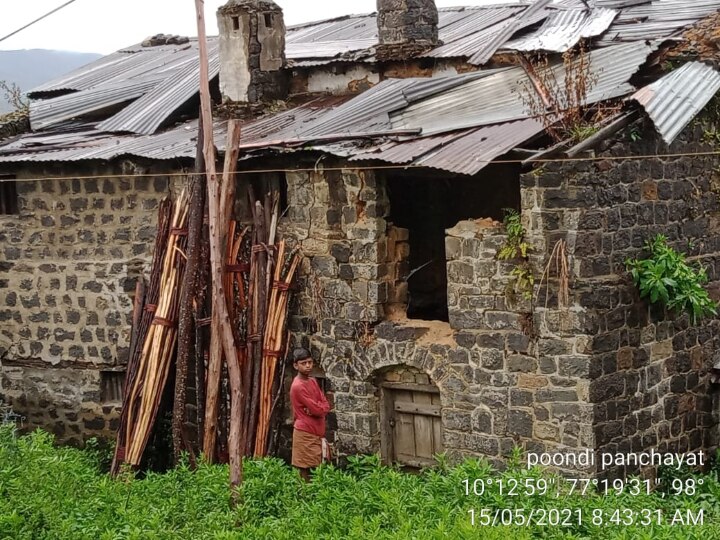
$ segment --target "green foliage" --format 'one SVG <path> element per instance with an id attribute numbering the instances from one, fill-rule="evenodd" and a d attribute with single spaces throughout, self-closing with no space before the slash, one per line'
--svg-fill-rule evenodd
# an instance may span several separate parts
<path id="1" fill-rule="evenodd" d="M 512 281 L 509 287 L 508 293 L 520 293 L 526 301 L 532 298 L 534 282 L 534 275 L 528 261 L 528 256 L 532 248 L 525 240 L 526 230 L 522 224 L 520 215 L 515 209 L 505 209 L 504 224 L 508 236 L 506 242 L 497 252 L 497 259 L 502 260 L 522 259 L 516 265 L 511 272 Z"/>
<path id="2" fill-rule="evenodd" d="M 694 268 L 687 263 L 684 254 L 678 252 L 668 245 L 666 237 L 659 235 L 647 242 L 645 248 L 649 255 L 647 259 L 627 259 L 626 265 L 642 298 L 646 298 L 652 303 L 667 306 L 670 310 L 687 312 L 695 323 L 700 318 L 717 314 L 717 304 L 709 298 L 708 291 L 702 287 L 709 280 L 704 268 Z"/>
<path id="3" fill-rule="evenodd" d="M 531 247 L 525 240 L 526 230 L 522 224 L 520 215 L 515 209 L 505 209 L 505 215 L 503 221 L 508 237 L 505 244 L 499 250 L 496 257 L 501 260 L 510 260 L 520 257 L 526 259 Z"/>
<path id="4" fill-rule="evenodd" d="M 695 495 L 666 497 L 655 494 L 570 495 L 566 491 L 506 496 L 493 487 L 478 494 L 472 492 L 473 481 L 493 479 L 493 486 L 536 479 L 558 480 L 536 468 L 527 470 L 519 450 L 514 451 L 508 472 L 497 472 L 484 460 L 469 460 L 456 467 L 432 468 L 413 475 L 381 465 L 377 456 L 353 457 L 346 471 L 329 465 L 316 469 L 311 483 L 306 484 L 293 469 L 276 459 L 246 460 L 241 506 L 230 508 L 227 467 L 201 464 L 194 473 L 185 464 L 164 474 L 151 473 L 140 479 L 128 471 L 115 481 L 99 471 L 96 452 L 54 447 L 52 436 L 39 431 L 27 436 L 15 437 L 12 426 L 0 426 L 0 538 L 23 540 L 198 539 L 296 540 L 309 539 L 472 539 L 495 540 L 543 538 L 553 540 L 623 540 L 636 539 L 669 540 L 707 540 L 720 537 L 720 482 L 712 475 L 705 476 Z M 660 510 L 668 517 L 677 509 L 704 510 L 704 524 L 696 526 L 670 525 L 668 521 L 649 527 L 614 524 L 595 525 L 590 518 L 563 526 L 472 526 L 468 512 L 508 508 L 581 510 L 587 517 L 596 508 L 610 513 L 618 508 Z M 468 479 L 471 493 L 467 494 L 464 481 Z"/>
<path id="5" fill-rule="evenodd" d="M 583 141 L 587 139 L 598 132 L 600 130 L 595 124 L 582 122 L 575 125 L 571 126 L 568 132 L 569 138 L 576 144 Z"/>

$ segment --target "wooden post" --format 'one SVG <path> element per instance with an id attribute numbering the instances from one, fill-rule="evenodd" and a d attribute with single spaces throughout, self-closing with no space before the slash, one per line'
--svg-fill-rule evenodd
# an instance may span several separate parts
<path id="1" fill-rule="evenodd" d="M 222 220 L 224 212 L 221 206 L 221 190 L 216 173 L 211 102 L 209 87 L 209 73 L 203 0 L 195 0 L 198 30 L 198 42 L 200 58 L 200 84 L 201 114 L 203 119 L 204 151 L 207 173 L 209 212 L 209 235 L 210 243 L 213 317 L 213 328 L 219 331 L 219 336 L 213 335 L 213 339 L 221 341 L 222 347 L 211 347 L 211 365 L 221 361 L 216 357 L 222 349 L 228 361 L 228 368 L 231 387 L 231 414 L 229 442 L 230 482 L 233 493 L 233 500 L 237 502 L 238 492 L 237 487 L 242 483 L 242 456 L 240 451 L 242 387 L 241 371 L 238 363 L 234 360 L 237 356 L 234 336 L 232 332 L 223 284 L 223 231 L 227 225 L 227 220 Z M 238 145 L 229 141 L 228 150 Z M 226 151 L 226 157 L 232 152 Z"/>

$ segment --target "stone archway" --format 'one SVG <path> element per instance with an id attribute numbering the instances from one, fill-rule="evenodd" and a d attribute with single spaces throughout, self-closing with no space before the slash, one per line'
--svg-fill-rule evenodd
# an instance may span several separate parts
<path id="1" fill-rule="evenodd" d="M 381 455 L 385 463 L 396 463 L 405 467 L 420 468 L 436 464 L 433 456 L 444 451 L 443 437 L 442 410 L 439 389 L 423 371 L 407 365 L 399 365 L 379 371 L 375 377 L 375 383 L 378 389 L 378 400 Z"/>

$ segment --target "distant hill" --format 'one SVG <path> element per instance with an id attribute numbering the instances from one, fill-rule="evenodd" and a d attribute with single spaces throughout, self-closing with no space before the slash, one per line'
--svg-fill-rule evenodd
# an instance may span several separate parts
<path id="1" fill-rule="evenodd" d="M 0 80 L 17 84 L 24 93 L 37 86 L 60 76 L 92 61 L 103 55 L 88 53 L 79 53 L 51 50 L 34 49 L 26 50 L 0 51 Z M 0 96 L 0 113 L 8 112 L 10 108 L 9 104 L 4 100 L 4 96 Z"/>

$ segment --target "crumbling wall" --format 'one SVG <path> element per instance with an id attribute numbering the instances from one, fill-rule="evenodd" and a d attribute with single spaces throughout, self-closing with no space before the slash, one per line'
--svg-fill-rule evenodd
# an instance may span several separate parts
<path id="1" fill-rule="evenodd" d="M 161 171 L 150 171 L 160 176 L 130 178 L 132 173 L 149 171 L 129 165 L 122 167 L 76 167 L 76 179 L 55 169 L 34 167 L 16 172 L 20 215 L 0 217 L 0 383 L 3 399 L 24 417 L 27 428 L 43 427 L 53 432 L 62 440 L 80 443 L 83 438 L 91 435 L 112 436 L 120 406 L 117 388 L 127 359 L 133 291 L 137 280 L 147 268 L 154 244 L 158 203 L 169 194 L 170 181 Z M 129 175 L 121 178 L 97 178 L 112 173 Z M 60 176 L 67 179 L 45 180 L 41 178 Z"/>
<path id="2" fill-rule="evenodd" d="M 386 181 L 372 172 L 346 169 L 341 172 L 319 170 L 315 173 L 288 173 L 289 212 L 282 225 L 283 233 L 295 238 L 306 254 L 291 320 L 294 341 L 311 347 L 334 391 L 337 426 L 335 441 L 340 454 L 379 452 L 381 442 L 377 374 L 393 369 L 416 369 L 441 391 L 444 448 L 455 458 L 483 455 L 500 465 L 516 444 L 539 451 L 568 448 L 592 447 L 592 405 L 587 405 L 589 357 L 584 354 L 589 338 L 576 335 L 575 327 L 561 336 L 536 334 L 537 323 L 526 301 L 506 302 L 506 290 L 513 264 L 495 260 L 497 250 L 507 239 L 504 229 L 496 223 L 467 222 L 447 232 L 448 295 L 452 313 L 451 322 L 408 320 L 404 315 L 406 291 L 399 276 L 408 274 L 408 231 L 387 222 L 390 212 Z"/>

